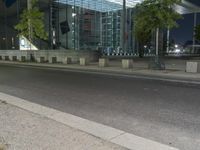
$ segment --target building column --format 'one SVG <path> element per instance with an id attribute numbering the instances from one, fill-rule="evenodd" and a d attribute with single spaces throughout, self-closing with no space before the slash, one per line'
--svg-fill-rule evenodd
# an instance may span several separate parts
<path id="1" fill-rule="evenodd" d="M 28 25 L 29 31 L 29 35 L 28 39 L 30 43 L 30 45 L 28 46 L 30 46 L 29 50 L 31 50 L 32 40 L 32 26 L 29 18 Z M 32 7 L 32 0 L 27 0 L 27 8 L 29 11 Z"/>
<path id="2" fill-rule="evenodd" d="M 170 30 L 168 26 L 167 33 L 167 48 L 166 52 L 169 53 L 170 45 Z"/>
<path id="3" fill-rule="evenodd" d="M 33 0 L 27 0 L 27 9 L 30 10 L 32 6 L 32 5 L 31 1 Z"/>
<path id="4" fill-rule="evenodd" d="M 125 53 L 126 49 L 126 35 L 125 37 L 126 31 L 126 0 L 123 0 L 123 4 L 122 19 L 122 49 Z"/>
<path id="5" fill-rule="evenodd" d="M 195 32 L 195 28 L 197 24 L 197 13 L 195 11 L 194 15 L 194 19 L 193 30 L 193 42 L 192 51 L 194 54 L 196 41 L 195 35 L 196 33 Z"/>
<path id="6" fill-rule="evenodd" d="M 159 56 L 159 28 L 157 28 L 156 31 L 156 56 Z"/>

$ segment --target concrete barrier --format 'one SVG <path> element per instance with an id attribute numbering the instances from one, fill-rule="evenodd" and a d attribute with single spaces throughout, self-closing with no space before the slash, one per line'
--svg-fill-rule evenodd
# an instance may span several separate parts
<path id="1" fill-rule="evenodd" d="M 17 61 L 17 56 L 12 56 L 12 61 Z"/>
<path id="2" fill-rule="evenodd" d="M 65 64 L 71 64 L 72 62 L 72 61 L 71 57 L 67 57 L 63 58 L 63 59 L 62 63 Z"/>
<path id="3" fill-rule="evenodd" d="M 86 58 L 80 58 L 80 64 L 81 66 L 85 66 L 89 64 L 89 60 Z"/>
<path id="4" fill-rule="evenodd" d="M 133 60 L 131 59 L 122 59 L 122 68 L 127 69 L 129 69 L 133 67 Z"/>
<path id="5" fill-rule="evenodd" d="M 51 57 L 51 60 L 50 58 L 49 63 L 57 63 L 57 57 Z"/>
<path id="6" fill-rule="evenodd" d="M 59 62 L 63 62 L 63 59 L 67 57 L 70 57 L 72 62 L 75 63 L 79 62 L 79 59 L 82 58 L 86 58 L 90 61 L 88 62 L 94 62 L 98 61 L 99 53 L 95 51 L 91 51 L 81 50 L 80 51 L 72 50 L 68 49 L 70 50 L 40 50 L 36 51 L 32 50 L 21 51 L 19 50 L 0 50 L 0 56 L 2 56 L 3 61 L 5 57 L 3 56 L 9 56 L 11 60 L 12 58 L 12 56 L 17 56 L 17 57 L 19 61 L 21 56 L 26 56 L 26 60 L 30 62 L 33 57 L 35 61 L 40 62 L 40 57 L 45 57 L 45 62 L 51 59 L 51 57 L 57 57 L 57 61 Z"/>
<path id="7" fill-rule="evenodd" d="M 109 59 L 107 58 L 100 58 L 99 61 L 99 67 L 105 67 L 109 66 Z"/>
<path id="8" fill-rule="evenodd" d="M 200 61 L 190 61 L 186 62 L 186 72 L 193 73 L 200 73 Z"/>

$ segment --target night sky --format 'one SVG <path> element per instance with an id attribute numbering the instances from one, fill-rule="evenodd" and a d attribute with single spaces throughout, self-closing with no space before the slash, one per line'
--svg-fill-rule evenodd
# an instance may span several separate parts
<path id="1" fill-rule="evenodd" d="M 187 41 L 190 40 L 192 40 L 193 34 L 193 29 L 194 19 L 193 21 L 194 15 L 192 14 L 186 14 L 188 15 L 183 15 L 184 19 L 178 21 L 179 27 L 180 28 L 173 29 L 171 32 L 171 39 L 174 39 L 176 43 L 183 44 Z M 199 6 L 200 6 L 200 0 L 188 0 L 188 1 L 193 3 Z M 200 24 L 200 13 L 198 13 L 197 16 L 197 24 Z"/>

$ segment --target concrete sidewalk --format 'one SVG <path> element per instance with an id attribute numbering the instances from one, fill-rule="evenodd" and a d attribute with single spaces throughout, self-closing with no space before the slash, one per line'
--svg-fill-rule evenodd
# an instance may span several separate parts
<path id="1" fill-rule="evenodd" d="M 36 67 L 42 67 L 48 69 L 65 69 L 69 71 L 71 70 L 74 71 L 85 71 L 89 72 L 105 74 L 118 75 L 132 76 L 142 78 L 157 79 L 162 80 L 173 81 L 191 83 L 195 83 L 200 84 L 200 73 L 186 73 L 184 69 L 186 60 L 175 60 L 173 61 L 166 61 L 166 70 L 151 70 L 147 69 L 147 62 L 141 61 L 136 62 L 134 63 L 134 67 L 131 69 L 124 69 L 121 67 L 121 63 L 118 61 L 111 61 L 109 67 L 100 67 L 99 68 L 98 63 L 90 63 L 89 65 L 85 66 L 81 66 L 78 64 L 66 64 L 68 65 L 58 63 L 54 64 L 46 63 L 40 63 L 22 62 L 2 61 L 0 61 L 0 64 L 9 65 L 27 66 Z"/>
<path id="2" fill-rule="evenodd" d="M 8 150 L 38 149 L 36 150 L 45 149 L 52 150 L 56 149 L 63 150 L 104 150 L 123 150 L 127 149 L 134 150 L 154 150 L 178 150 L 177 148 L 151 140 L 108 126 L 82 118 L 47 107 L 34 103 L 28 101 L 14 96 L 5 94 L 0 92 L 0 135 L 1 139 L 0 143 L 4 144 Z"/>
<path id="3" fill-rule="evenodd" d="M 124 150 L 126 149 L 119 146 L 105 141 L 83 132 L 42 116 L 30 112 L 17 107 L 6 103 L 7 102 L 0 101 L 0 150 L 3 144 L 6 148 L 6 150 L 28 150 L 26 149 L 33 150 Z"/>

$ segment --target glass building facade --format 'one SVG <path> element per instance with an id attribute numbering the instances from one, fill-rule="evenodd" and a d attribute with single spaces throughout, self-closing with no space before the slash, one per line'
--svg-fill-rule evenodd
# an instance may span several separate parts
<path id="1" fill-rule="evenodd" d="M 44 17 L 45 29 L 48 33 L 48 40 L 34 40 L 34 45 L 39 49 L 48 50 L 52 49 L 59 50 L 99 50 L 106 54 L 119 54 L 124 53 L 134 55 L 138 55 L 138 44 L 133 35 L 134 23 L 133 19 L 134 17 L 134 6 L 143 0 L 39 0 L 38 4 L 41 11 L 44 12 Z M 20 50 L 20 43 L 17 34 L 18 34 L 14 27 L 19 21 L 20 15 L 25 8 L 27 8 L 27 0 L 0 0 L 0 50 Z M 164 31 L 160 36 L 160 47 L 166 47 L 166 34 Z M 186 6 L 182 6 L 175 9 L 182 14 L 187 12 L 182 12 L 182 10 L 186 10 Z M 155 52 L 148 49 L 143 52 L 147 54 L 152 54 Z M 155 41 L 155 37 L 154 36 L 151 46 L 153 50 Z"/>
<path id="2" fill-rule="evenodd" d="M 57 50 L 61 49 L 88 50 L 95 50 L 100 49 L 105 52 L 114 52 L 119 53 L 121 51 L 134 52 L 135 48 L 133 33 L 133 26 L 134 28 L 133 19 L 134 10 L 133 7 L 141 0 L 126 0 L 126 4 L 123 6 L 123 0 L 39 0 L 39 6 L 41 11 L 43 11 L 45 15 L 44 20 L 46 30 L 48 33 L 49 37 L 47 41 L 38 40 L 34 41 L 34 45 L 40 49 L 53 49 Z M 6 1 L 0 1 L 0 49 L 9 50 L 19 50 L 19 40 L 17 36 L 17 31 L 13 28 L 18 22 L 23 9 L 27 8 L 27 0 L 11 0 L 10 4 L 6 4 Z"/>

